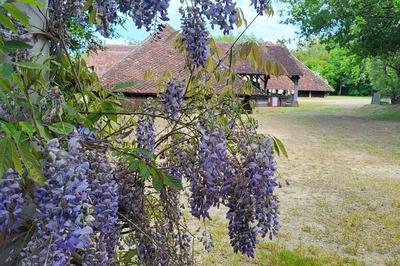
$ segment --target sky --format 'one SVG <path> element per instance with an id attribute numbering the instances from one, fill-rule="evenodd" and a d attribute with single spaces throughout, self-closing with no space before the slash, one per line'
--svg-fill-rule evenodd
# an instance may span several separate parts
<path id="1" fill-rule="evenodd" d="M 295 38 L 295 27 L 291 25 L 285 25 L 279 22 L 285 19 L 279 16 L 279 11 L 285 8 L 284 4 L 275 2 L 273 5 L 275 15 L 271 17 L 263 16 L 259 16 L 250 28 L 245 33 L 249 35 L 253 35 L 266 41 L 270 41 L 275 42 L 280 39 L 284 39 L 286 40 Z M 135 42 L 144 40 L 150 33 L 143 29 L 137 29 L 133 22 L 129 20 L 122 26 L 117 27 L 118 38 L 105 40 L 106 43 L 126 43 L 130 41 Z M 170 21 L 167 22 L 177 30 L 180 30 L 180 15 L 178 11 L 180 4 L 180 0 L 170 0 L 169 15 Z M 251 1 L 247 0 L 238 0 L 237 5 L 242 9 L 246 19 L 249 22 L 257 15 L 253 7 L 249 5 Z M 212 37 L 221 36 L 222 32 L 218 30 L 213 30 L 209 28 Z M 243 25 L 242 27 L 233 31 L 233 35 L 238 35 L 243 31 L 244 27 Z M 287 45 L 289 49 L 293 49 L 297 46 L 294 41 Z"/>

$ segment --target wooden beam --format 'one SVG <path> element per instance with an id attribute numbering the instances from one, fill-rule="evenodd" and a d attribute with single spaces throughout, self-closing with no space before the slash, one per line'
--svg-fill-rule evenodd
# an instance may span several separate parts
<path id="1" fill-rule="evenodd" d="M 300 77 L 298 76 L 295 76 L 291 77 L 292 82 L 293 80 L 294 86 L 293 102 L 292 105 L 294 106 L 298 106 L 298 97 L 299 85 L 299 81 Z"/>

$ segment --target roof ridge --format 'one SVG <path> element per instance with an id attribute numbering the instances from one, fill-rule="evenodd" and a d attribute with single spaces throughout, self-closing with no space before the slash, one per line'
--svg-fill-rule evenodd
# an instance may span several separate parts
<path id="1" fill-rule="evenodd" d="M 144 39 L 141 43 L 136 46 L 124 57 L 115 64 L 108 69 L 105 73 L 103 73 L 102 77 L 104 76 L 115 68 L 119 66 L 120 62 L 121 64 L 123 60 L 127 58 L 132 54 L 142 47 L 144 47 L 148 42 L 153 40 L 156 36 L 159 31 L 155 31 L 157 32 L 154 32 Z M 168 23 L 166 23 L 165 25 L 164 23 L 164 28 L 169 28 L 173 30 L 174 32 L 178 32 Z"/>

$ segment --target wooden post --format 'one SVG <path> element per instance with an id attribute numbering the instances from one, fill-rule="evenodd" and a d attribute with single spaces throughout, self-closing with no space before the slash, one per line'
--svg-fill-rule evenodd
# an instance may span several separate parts
<path id="1" fill-rule="evenodd" d="M 299 106 L 298 101 L 299 82 L 299 76 L 294 76 L 291 78 L 294 84 L 294 90 L 292 106 L 296 106 L 297 107 Z"/>

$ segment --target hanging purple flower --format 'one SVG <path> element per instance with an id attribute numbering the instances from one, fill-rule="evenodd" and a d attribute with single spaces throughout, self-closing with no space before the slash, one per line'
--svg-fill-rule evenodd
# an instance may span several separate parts
<path id="1" fill-rule="evenodd" d="M 84 264 L 92 265 L 96 262 L 102 261 L 106 265 L 110 265 L 113 261 L 116 247 L 118 243 L 119 231 L 117 226 L 118 216 L 118 207 L 119 195 L 118 186 L 114 178 L 113 170 L 108 161 L 107 158 L 95 151 L 88 151 L 87 153 L 91 163 L 88 177 L 90 189 L 89 197 L 90 197 L 94 211 L 94 221 L 92 224 L 93 227 L 98 233 L 95 240 L 95 244 L 91 246 L 88 253 L 84 259 Z"/>
<path id="2" fill-rule="evenodd" d="M 163 104 L 165 114 L 169 116 L 173 121 L 177 121 L 179 117 L 179 112 L 183 102 L 184 98 L 184 89 L 183 82 L 181 81 L 176 80 L 172 80 L 167 83 L 166 91 L 162 94 L 161 99 L 161 100 Z"/>
<path id="3" fill-rule="evenodd" d="M 269 232 L 275 234 L 279 228 L 276 217 L 277 216 L 276 203 L 272 195 L 277 185 L 277 181 L 275 177 L 276 165 L 275 158 L 274 160 L 272 147 L 273 143 L 272 138 L 265 138 L 260 140 L 260 142 L 249 145 L 249 152 L 245 162 L 245 175 L 249 182 L 249 188 L 251 195 L 251 199 L 256 217 L 258 221 L 258 227 L 263 237 Z"/>
<path id="4" fill-rule="evenodd" d="M 252 5 L 253 5 L 256 10 L 258 14 L 263 15 L 264 15 L 266 8 L 270 6 L 271 2 L 270 0 L 251 0 Z"/>
<path id="5" fill-rule="evenodd" d="M 221 187 L 224 181 L 225 169 L 227 160 L 226 141 L 223 130 L 221 128 L 211 129 L 202 126 L 200 129 L 201 136 L 198 149 L 199 175 L 197 176 L 192 172 L 194 169 L 188 171 L 192 194 L 191 207 L 191 214 L 196 217 L 210 218 L 208 211 L 211 206 L 216 206 L 219 204 L 221 196 Z"/>
<path id="6" fill-rule="evenodd" d="M 181 24 L 182 31 L 182 36 L 185 42 L 186 46 L 186 50 L 188 51 L 190 59 L 192 64 L 197 67 L 204 66 L 206 60 L 208 47 L 207 41 L 208 35 L 205 25 L 205 23 L 198 8 L 188 9 L 188 10 L 182 14 L 182 26 Z"/>
<path id="7" fill-rule="evenodd" d="M 8 232 L 15 231 L 21 225 L 22 221 L 21 215 L 24 202 L 24 198 L 22 188 L 20 184 L 21 177 L 12 170 L 8 170 L 2 179 L 0 179 L 0 232 Z"/>
<path id="8" fill-rule="evenodd" d="M 151 152 L 154 152 L 155 140 L 156 136 L 155 135 L 155 121 L 153 116 L 149 115 L 141 115 L 138 119 L 136 131 L 136 137 L 138 148 L 146 149 L 147 150 Z"/>
<path id="9" fill-rule="evenodd" d="M 27 265 L 42 265 L 46 262 L 50 265 L 61 265 L 68 264 L 71 259 L 72 252 L 78 249 L 84 249 L 89 246 L 91 242 L 90 235 L 93 231 L 91 227 L 85 224 L 85 218 L 89 204 L 88 196 L 90 190 L 87 178 L 88 171 L 90 165 L 86 158 L 76 151 L 69 153 L 59 148 L 58 140 L 53 140 L 47 145 L 50 152 L 50 160 L 46 162 L 44 174 L 46 179 L 44 186 L 36 188 L 35 195 L 35 200 L 37 207 L 38 222 L 36 226 L 37 230 L 29 243 L 22 253 L 23 263 Z"/>
<path id="10" fill-rule="evenodd" d="M 237 18 L 236 6 L 236 2 L 229 0 L 216 0 L 215 2 L 211 2 L 206 13 L 208 19 L 210 20 L 212 29 L 214 29 L 215 25 L 218 25 L 220 30 L 222 30 L 224 34 L 229 34 L 232 29 L 233 31 L 233 26 L 236 22 Z"/>
<path id="11" fill-rule="evenodd" d="M 140 28 L 144 27 L 148 30 L 150 30 L 152 25 L 158 24 L 158 20 L 165 22 L 169 20 L 168 15 L 169 0 L 144 0 L 130 1 L 130 5 L 127 9 L 127 4 L 121 3 L 125 0 L 119 0 L 121 10 L 126 13 L 131 15 L 137 27 Z M 130 10 L 127 12 L 128 8 Z"/>

